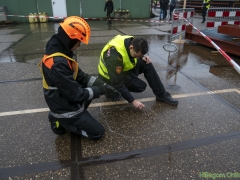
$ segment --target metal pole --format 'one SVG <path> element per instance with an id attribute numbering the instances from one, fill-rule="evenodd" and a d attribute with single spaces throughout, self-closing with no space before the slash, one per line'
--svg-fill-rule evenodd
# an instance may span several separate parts
<path id="1" fill-rule="evenodd" d="M 184 13 L 186 6 L 186 0 L 184 0 L 183 10 L 183 14 Z M 180 33 L 179 38 L 180 43 L 181 41 L 182 37 Z M 182 21 L 183 22 L 184 22 L 183 18 Z"/>
<path id="2" fill-rule="evenodd" d="M 39 13 L 39 9 L 38 4 L 38 0 L 36 0 L 37 13 L 38 15 Z"/>
<path id="3" fill-rule="evenodd" d="M 79 1 L 80 7 L 80 18 L 82 15 L 82 9 L 81 4 L 81 0 Z"/>
<path id="4" fill-rule="evenodd" d="M 150 0 L 150 17 L 152 17 L 152 8 L 153 0 Z"/>
<path id="5" fill-rule="evenodd" d="M 174 41 L 174 43 L 178 43 L 182 44 L 186 42 L 187 41 L 183 40 L 182 39 L 181 32 L 179 35 L 179 39 Z M 183 14 L 185 12 L 186 4 L 186 0 L 184 0 L 183 10 Z M 183 24 L 184 20 L 182 18 L 182 23 L 180 24 Z"/>

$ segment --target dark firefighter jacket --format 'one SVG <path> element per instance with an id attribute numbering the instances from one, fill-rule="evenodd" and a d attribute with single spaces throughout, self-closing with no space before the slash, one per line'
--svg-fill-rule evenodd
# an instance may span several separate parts
<path id="1" fill-rule="evenodd" d="M 47 44 L 46 49 L 45 55 L 43 59 L 50 55 L 58 52 L 63 54 L 69 57 L 69 60 L 65 57 L 61 56 L 57 56 L 48 58 L 42 65 L 42 69 L 44 77 L 49 89 L 43 88 L 45 100 L 49 107 L 54 117 L 58 118 L 59 122 L 66 122 L 66 117 L 69 123 L 71 122 L 71 118 L 80 113 L 84 110 L 84 102 L 91 100 L 100 96 L 100 89 L 92 84 L 96 83 L 96 78 L 85 73 L 78 66 L 74 70 L 74 65 L 78 64 L 70 59 L 74 54 L 69 50 L 70 39 L 65 35 L 60 36 L 56 34 L 51 37 Z M 75 79 L 74 76 L 74 71 L 75 73 Z"/>
<path id="2" fill-rule="evenodd" d="M 107 14 L 109 14 L 113 12 L 114 8 L 113 1 L 112 0 L 108 0 L 105 4 L 104 11 L 108 10 L 107 11 Z"/>

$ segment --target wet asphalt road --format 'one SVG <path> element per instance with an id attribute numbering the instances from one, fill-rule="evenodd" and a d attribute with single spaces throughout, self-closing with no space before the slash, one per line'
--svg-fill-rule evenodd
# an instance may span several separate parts
<path id="1" fill-rule="evenodd" d="M 167 179 L 171 180 L 196 179 L 240 179 L 240 76 L 226 60 L 220 55 L 214 55 L 210 52 L 216 50 L 188 41 L 184 44 L 176 44 L 178 51 L 170 53 L 163 49 L 164 44 L 169 43 L 171 24 L 167 22 L 154 23 L 113 21 L 111 26 L 107 25 L 105 21 L 89 21 L 92 33 L 89 45 L 83 45 L 78 49 L 76 57 L 81 68 L 86 72 L 95 76 L 97 75 L 97 66 L 100 53 L 105 43 L 117 34 L 129 34 L 146 38 L 150 46 L 149 55 L 167 91 L 179 100 L 179 106 L 173 107 L 156 101 L 149 86 L 144 93 L 133 95 L 147 106 L 144 111 L 138 111 L 124 101 L 114 103 L 103 97 L 93 101 L 89 109 L 92 115 L 103 124 L 106 129 L 106 135 L 100 141 L 92 141 L 70 133 L 69 132 L 63 136 L 58 136 L 52 133 L 47 117 L 48 109 L 43 97 L 40 74 L 37 65 L 43 55 L 46 42 L 57 31 L 58 23 L 53 22 L 34 24 L 25 23 L 7 27 L 0 27 L 0 167 L 0 179 L 6 180 L 13 179 L 95 179 L 137 179 Z M 194 18 L 194 24 L 200 29 L 204 28 L 200 18 Z M 230 55 L 236 63 L 240 64 L 240 57 Z M 140 76 L 144 81 L 144 76 Z"/>

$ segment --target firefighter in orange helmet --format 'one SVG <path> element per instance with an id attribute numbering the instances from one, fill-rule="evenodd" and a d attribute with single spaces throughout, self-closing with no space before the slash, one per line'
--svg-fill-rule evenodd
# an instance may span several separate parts
<path id="1" fill-rule="evenodd" d="M 98 98 L 104 94 L 111 98 L 114 101 L 120 100 L 121 97 L 119 92 L 112 87 L 101 80 L 82 71 L 77 62 L 73 58 L 73 51 L 77 49 L 80 46 L 81 42 L 88 44 L 90 37 L 90 28 L 87 22 L 81 18 L 74 15 L 63 20 L 60 24 L 57 34 L 53 35 L 47 43 L 45 54 L 40 63 L 39 66 L 43 79 L 43 89 L 45 100 L 50 110 L 48 116 L 52 131 L 59 135 L 63 135 L 66 129 L 74 133 L 93 139 L 100 139 L 104 133 L 104 128 L 87 110 L 87 108 L 93 99 Z"/>

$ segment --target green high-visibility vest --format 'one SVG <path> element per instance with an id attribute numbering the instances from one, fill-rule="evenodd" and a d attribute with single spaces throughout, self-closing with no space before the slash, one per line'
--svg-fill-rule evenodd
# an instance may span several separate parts
<path id="1" fill-rule="evenodd" d="M 101 53 L 101 54 L 98 66 L 98 70 L 100 74 L 104 77 L 108 79 L 110 79 L 106 65 L 104 59 L 103 60 L 104 52 L 106 51 L 112 47 L 113 47 L 122 55 L 123 61 L 123 71 L 127 71 L 134 68 L 137 62 L 137 58 L 134 58 L 135 63 L 133 63 L 131 62 L 128 54 L 124 44 L 124 40 L 128 38 L 132 38 L 134 36 L 122 35 L 118 35 L 116 36 L 106 44 Z"/>
<path id="2" fill-rule="evenodd" d="M 206 7 L 208 10 L 210 7 L 210 1 L 212 0 L 204 0 L 204 3 L 209 3 Z"/>

